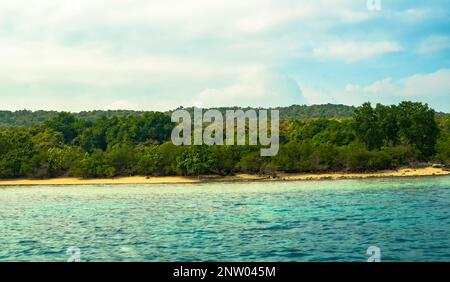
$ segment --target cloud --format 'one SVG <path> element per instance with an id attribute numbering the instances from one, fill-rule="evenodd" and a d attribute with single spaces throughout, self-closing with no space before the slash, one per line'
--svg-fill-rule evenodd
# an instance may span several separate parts
<path id="1" fill-rule="evenodd" d="M 401 46 L 396 42 L 391 42 L 387 41 L 383 42 L 360 42 L 350 41 L 348 42 L 335 42 L 331 43 L 315 48 L 313 52 L 315 56 L 322 59 L 326 59 L 343 60 L 347 62 L 353 62 L 368 59 L 373 57 L 382 55 L 390 53 L 398 52 L 402 50 Z"/>
<path id="2" fill-rule="evenodd" d="M 396 80 L 389 78 L 379 80 L 367 85 L 348 84 L 342 89 L 337 89 L 330 91 L 323 90 L 316 87 L 307 86 L 301 88 L 307 100 L 311 103 L 325 103 L 331 101 L 335 103 L 340 103 L 352 105 L 359 105 L 367 101 L 375 103 L 384 103 L 391 104 L 406 100 L 418 101 L 429 103 L 434 109 L 443 110 L 450 105 L 449 97 L 450 93 L 450 69 L 443 69 L 435 72 L 424 74 L 418 74 Z"/>
<path id="3" fill-rule="evenodd" d="M 394 96 L 403 99 L 422 97 L 444 97 L 450 95 L 450 69 L 444 69 L 431 73 L 414 75 L 397 80 L 390 78 L 383 79 L 366 86 L 354 85 L 349 84 L 346 88 L 346 93 L 357 93 L 367 97 L 381 98 L 387 95 Z"/>
<path id="4" fill-rule="evenodd" d="M 424 39 L 420 44 L 418 51 L 421 54 L 426 54 L 438 52 L 443 51 L 450 49 L 450 36 L 437 35 L 433 35 Z"/>
<path id="5" fill-rule="evenodd" d="M 443 69 L 433 73 L 425 74 L 419 74 L 400 80 L 399 85 L 399 89 L 398 95 L 405 97 L 440 97 L 444 99 L 450 95 L 450 69 Z"/>
<path id="6" fill-rule="evenodd" d="M 47 81 L 70 82 L 88 83 L 98 85 L 108 85 L 112 86 L 144 80 L 150 81 L 156 77 L 165 77 L 182 76 L 186 78 L 200 77 L 223 76 L 235 72 L 237 68 L 228 64 L 218 64 L 213 62 L 194 60 L 182 56 L 141 54 L 134 56 L 118 56 L 107 49 L 96 46 L 68 47 L 51 42 L 29 43 L 23 46 L 17 42 L 0 41 L 0 60 L 2 64 L 0 71 L 0 78 L 21 83 L 29 83 Z M 256 67 L 249 64 L 241 68 L 251 68 Z"/>
<path id="7" fill-rule="evenodd" d="M 105 110 L 141 110 L 141 108 L 137 105 L 127 100 L 118 100 L 105 107 Z"/>
<path id="8" fill-rule="evenodd" d="M 246 73 L 242 74 L 238 81 L 234 84 L 221 88 L 207 88 L 197 95 L 191 100 L 186 101 L 187 105 L 192 104 L 197 106 L 206 107 L 235 106 L 243 105 L 256 107 L 265 106 L 289 106 L 293 104 L 303 104 L 306 102 L 296 81 L 285 75 L 267 71 L 255 71 L 257 72 Z"/>
<path id="9" fill-rule="evenodd" d="M 175 108 L 181 104 L 200 103 L 211 105 L 267 105 L 299 103 L 306 101 L 339 102 L 347 99 L 347 91 L 329 91 L 351 82 L 355 87 L 378 79 L 381 70 L 384 77 L 400 77 L 408 73 L 421 73 L 425 65 L 429 69 L 448 68 L 448 55 L 443 51 L 447 50 L 448 31 L 443 28 L 447 26 L 448 17 L 441 0 L 426 6 L 416 2 L 384 4 L 382 12 L 374 13 L 367 10 L 365 0 L 343 0 L 339 1 L 319 0 L 250 0 L 246 1 L 236 0 L 169 0 L 165 1 L 147 0 L 1 0 L 0 7 L 0 109 L 19 109 L 23 108 L 65 110 L 103 109 L 109 107 L 120 107 L 159 110 Z M 418 48 L 423 53 L 439 53 L 435 56 L 416 56 Z M 300 91 L 294 80 L 306 76 L 307 80 L 302 82 Z M 430 28 L 441 37 L 432 38 L 429 34 Z M 406 54 L 412 58 L 409 66 L 405 60 Z M 415 61 L 414 56 L 433 61 Z M 398 84 L 398 80 L 393 80 L 385 85 Z M 352 98 L 347 101 L 352 104 L 356 99 Z"/>

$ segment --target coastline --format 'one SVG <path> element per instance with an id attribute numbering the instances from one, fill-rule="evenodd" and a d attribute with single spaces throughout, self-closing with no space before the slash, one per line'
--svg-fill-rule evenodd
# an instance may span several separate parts
<path id="1" fill-rule="evenodd" d="M 297 181 L 320 180 L 364 179 L 373 178 L 410 177 L 441 176 L 450 175 L 450 171 L 442 168 L 430 167 L 422 168 L 403 168 L 396 170 L 391 170 L 363 173 L 347 173 L 343 172 L 331 173 L 279 173 L 275 178 L 268 175 L 239 174 L 232 176 L 222 176 L 208 175 L 197 177 L 171 176 L 155 177 L 136 176 L 99 179 L 89 179 L 71 178 L 67 177 L 63 178 L 41 179 L 24 179 L 0 180 L 0 186 L 23 186 L 46 185 L 99 185 L 122 184 L 178 184 L 197 183 L 220 182 L 234 182 L 257 181 Z"/>

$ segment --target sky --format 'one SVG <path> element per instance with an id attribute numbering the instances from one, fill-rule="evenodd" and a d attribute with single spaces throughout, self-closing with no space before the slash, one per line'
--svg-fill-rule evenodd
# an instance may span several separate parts
<path id="1" fill-rule="evenodd" d="M 381 0 L 381 9 L 368 5 L 366 0 L 167 0 L 0 0 L 0 110 L 61 110 L 74 112 L 95 109 L 168 110 L 183 106 L 213 107 L 218 106 L 286 106 L 294 104 L 336 104 L 359 105 L 365 102 L 391 104 L 406 100 L 425 102 L 438 111 L 450 112 L 450 2 L 446 0 Z"/>

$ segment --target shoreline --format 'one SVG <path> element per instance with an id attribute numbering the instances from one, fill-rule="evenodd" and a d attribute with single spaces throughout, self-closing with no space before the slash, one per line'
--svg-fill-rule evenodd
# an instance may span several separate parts
<path id="1" fill-rule="evenodd" d="M 386 178 L 443 176 L 450 175 L 450 171 L 443 168 L 428 167 L 422 168 L 403 168 L 396 170 L 390 170 L 374 172 L 360 173 L 347 173 L 343 172 L 329 173 L 280 173 L 274 177 L 267 175 L 238 174 L 233 176 L 226 176 L 206 175 L 198 177 L 171 176 L 153 177 L 138 176 L 110 178 L 86 179 L 65 177 L 48 179 L 22 179 L 0 180 L 0 186 L 25 186 L 48 185 L 99 185 L 122 184 L 188 184 L 218 182 L 237 182 L 260 181 L 300 181 L 323 180 L 367 179 L 372 178 Z"/>

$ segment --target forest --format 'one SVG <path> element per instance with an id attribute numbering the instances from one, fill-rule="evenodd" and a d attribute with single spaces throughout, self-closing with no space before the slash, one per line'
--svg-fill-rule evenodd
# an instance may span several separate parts
<path id="1" fill-rule="evenodd" d="M 313 118 L 350 118 L 354 113 L 355 108 L 351 106 L 328 104 L 323 105 L 312 105 L 308 106 L 304 105 L 294 105 L 287 107 L 278 107 L 273 109 L 279 110 L 281 115 L 280 118 L 286 120 Z M 59 113 L 55 111 L 44 111 L 42 110 L 33 112 L 29 110 L 9 111 L 0 111 L 0 128 L 4 127 L 19 126 L 30 127 L 28 126 L 38 125 L 47 120 L 56 117 Z M 139 116 L 146 113 L 142 111 L 122 110 L 109 110 L 105 111 L 97 110 L 95 111 L 85 111 L 73 114 L 78 118 L 88 121 L 95 121 L 101 117 L 123 117 L 135 115 Z M 236 107 L 234 108 L 215 108 L 222 112 L 229 109 L 237 110 L 238 109 L 246 110 L 251 108 L 244 108 Z M 193 112 L 193 108 L 185 108 L 188 112 Z M 171 111 L 164 112 L 170 115 Z"/>
<path id="2" fill-rule="evenodd" d="M 169 139 L 174 126 L 168 112 L 97 111 L 74 114 L 65 112 L 0 112 L 0 178 L 48 178 L 66 176 L 90 178 L 141 175 L 150 176 L 181 175 L 202 175 L 206 174 L 231 175 L 236 173 L 273 174 L 280 172 L 323 172 L 346 171 L 359 172 L 392 169 L 404 166 L 413 166 L 428 162 L 450 166 L 450 115 L 437 113 L 426 104 L 414 102 L 403 102 L 396 105 L 372 105 L 368 102 L 357 108 L 344 106 L 326 105 L 322 107 L 293 106 L 279 109 L 282 120 L 280 126 L 280 150 L 276 157 L 260 157 L 260 146 L 174 146 Z"/>

